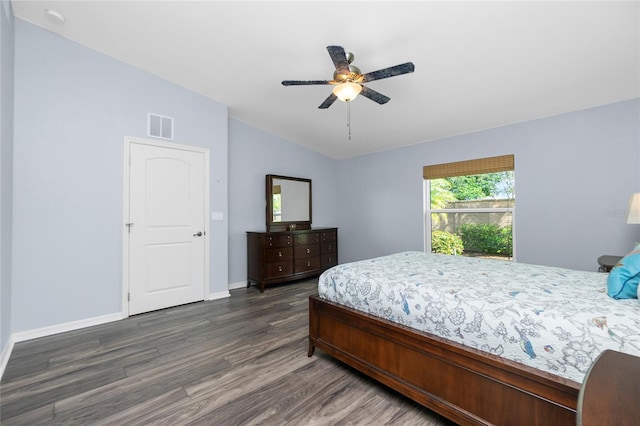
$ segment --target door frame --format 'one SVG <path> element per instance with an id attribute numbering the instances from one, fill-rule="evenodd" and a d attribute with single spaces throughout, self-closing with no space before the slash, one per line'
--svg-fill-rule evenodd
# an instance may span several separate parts
<path id="1" fill-rule="evenodd" d="M 210 189 L 210 172 L 209 149 L 200 147 L 168 142 L 125 136 L 124 141 L 123 171 L 124 175 L 123 182 L 123 219 L 122 223 L 123 251 L 122 308 L 122 313 L 123 317 L 129 317 L 129 294 L 130 286 L 129 265 L 130 261 L 129 236 L 129 230 L 126 224 L 130 222 L 130 148 L 132 144 L 139 144 L 163 148 L 173 149 L 201 153 L 204 155 L 204 210 L 203 214 L 204 224 L 204 278 L 203 287 L 204 301 L 209 300 L 209 282 L 210 266 L 209 251 L 210 253 L 209 231 Z"/>

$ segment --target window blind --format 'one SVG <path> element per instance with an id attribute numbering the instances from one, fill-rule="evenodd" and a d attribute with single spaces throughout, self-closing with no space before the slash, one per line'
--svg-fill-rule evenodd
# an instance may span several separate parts
<path id="1" fill-rule="evenodd" d="M 441 164 L 423 166 L 423 175 L 424 179 L 436 179 L 456 176 L 460 176 L 509 171 L 514 170 L 514 154 L 492 157 L 470 160 Z"/>

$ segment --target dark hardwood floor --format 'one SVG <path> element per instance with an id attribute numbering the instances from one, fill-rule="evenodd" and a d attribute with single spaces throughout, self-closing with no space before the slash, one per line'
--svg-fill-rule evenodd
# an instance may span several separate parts
<path id="1" fill-rule="evenodd" d="M 450 425 L 444 419 L 317 350 L 312 358 L 307 357 L 308 296 L 315 292 L 317 278 L 306 281 L 271 287 L 262 294 L 255 288 L 232 290 L 230 298 L 181 306 L 131 317 L 125 320 L 37 339 L 16 344 L 0 384 L 0 422 L 4 425 L 235 425 L 327 425 L 331 424 L 374 425 Z"/>

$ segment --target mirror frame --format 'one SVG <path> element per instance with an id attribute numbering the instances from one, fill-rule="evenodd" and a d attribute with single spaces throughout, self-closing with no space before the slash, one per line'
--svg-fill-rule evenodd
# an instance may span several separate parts
<path id="1" fill-rule="evenodd" d="M 266 222 L 267 232 L 272 232 L 298 230 L 306 230 L 311 229 L 312 217 L 312 184 L 311 179 L 274 175 L 268 174 L 266 177 Z M 308 183 L 309 187 L 308 210 L 309 214 L 308 215 L 309 220 L 304 220 L 280 222 L 273 222 L 273 181 L 274 179 L 295 181 Z"/>

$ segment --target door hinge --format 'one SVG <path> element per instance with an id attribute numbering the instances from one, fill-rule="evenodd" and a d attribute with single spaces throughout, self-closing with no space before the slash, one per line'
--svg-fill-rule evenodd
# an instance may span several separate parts
<path id="1" fill-rule="evenodd" d="M 126 223 L 125 225 L 127 226 L 128 230 L 129 234 L 131 230 L 131 227 L 135 224 L 133 223 Z"/>
<path id="2" fill-rule="evenodd" d="M 130 303 L 130 293 L 128 293 L 128 297 L 127 298 Z"/>

